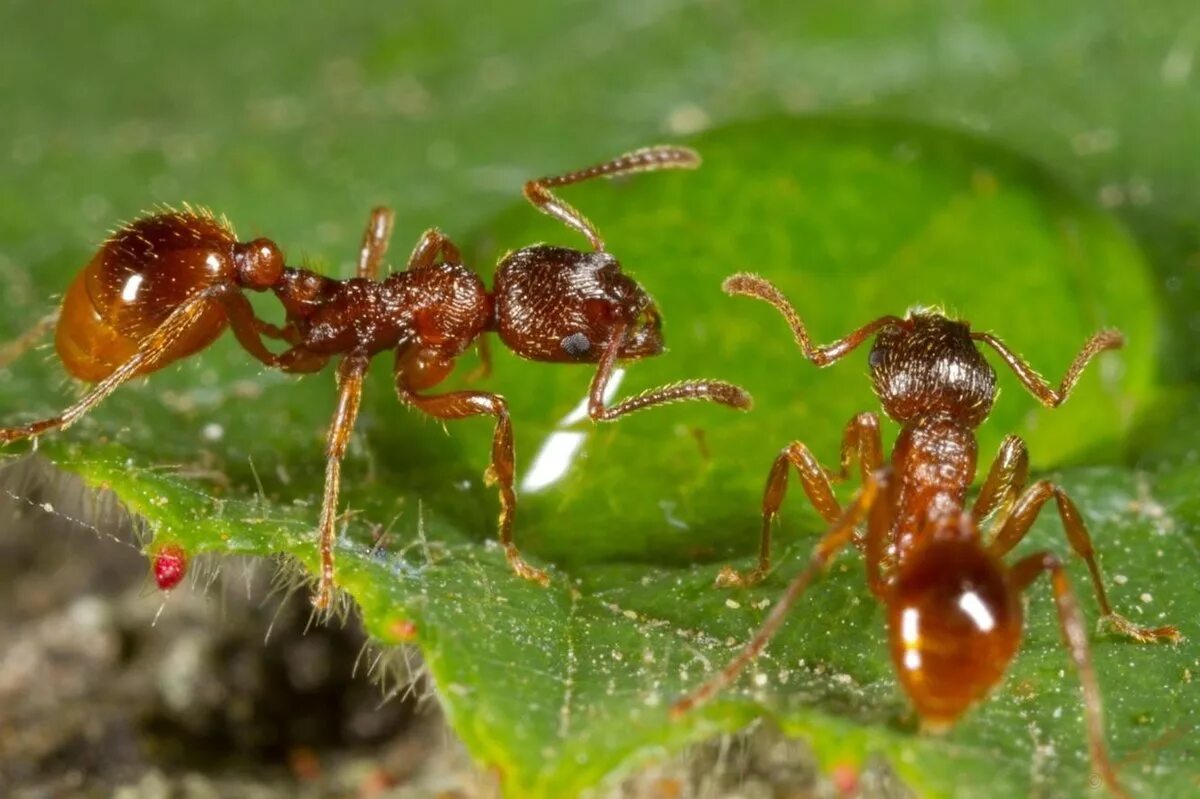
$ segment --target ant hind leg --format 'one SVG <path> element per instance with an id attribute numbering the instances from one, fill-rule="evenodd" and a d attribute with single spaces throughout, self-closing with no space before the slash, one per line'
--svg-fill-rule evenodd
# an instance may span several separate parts
<path id="1" fill-rule="evenodd" d="M 797 603 L 811 582 L 838 552 L 853 540 L 855 529 L 864 518 L 868 517 L 868 538 L 881 540 L 890 526 L 894 512 L 890 488 L 890 471 L 880 470 L 870 476 L 855 499 L 831 526 L 815 547 L 806 566 L 788 585 L 781 599 L 775 604 L 759 629 L 738 655 L 721 670 L 692 692 L 673 704 L 670 711 L 671 718 L 677 718 L 713 697 L 734 680 L 742 670 L 762 652 L 781 626 L 791 608 Z"/>
<path id="2" fill-rule="evenodd" d="M 1128 797 L 1119 782 L 1108 752 L 1105 739 L 1102 701 L 1096 674 L 1091 659 L 1086 626 L 1075 594 L 1071 587 L 1061 561 L 1053 553 L 1041 552 L 1024 557 L 1011 568 L 1010 575 L 1014 586 L 1020 591 L 1025 591 L 1042 572 L 1049 572 L 1064 643 L 1075 665 L 1082 687 L 1084 698 L 1085 724 L 1092 761 L 1110 791 L 1118 797 Z"/>
<path id="3" fill-rule="evenodd" d="M 57 324 L 61 311 L 57 309 L 40 319 L 31 327 L 15 339 L 0 346 L 0 368 L 3 368 L 14 361 L 27 351 L 37 345 Z"/>
<path id="4" fill-rule="evenodd" d="M 1019 543 L 1029 531 L 1043 506 L 1053 497 L 1068 540 L 1073 550 L 1087 564 L 1104 623 L 1118 633 L 1141 643 L 1163 640 L 1175 642 L 1181 638 L 1178 628 L 1172 625 L 1146 627 L 1135 624 L 1112 609 L 1100 574 L 1089 532 L 1076 506 L 1062 488 L 1047 480 L 1042 480 L 1035 483 L 1022 493 L 1006 516 L 997 521 L 998 530 L 988 546 L 989 552 L 998 557 L 1003 556 Z"/>
<path id="5" fill-rule="evenodd" d="M 135 353 L 106 377 L 94 384 L 82 398 L 62 411 L 59 415 L 15 427 L 0 428 L 0 445 L 35 437 L 47 432 L 64 429 L 86 415 L 123 384 L 157 361 L 174 347 L 192 327 L 211 311 L 211 303 L 219 299 L 220 289 L 210 289 L 197 294 L 176 308 L 158 328 L 140 344 Z"/>

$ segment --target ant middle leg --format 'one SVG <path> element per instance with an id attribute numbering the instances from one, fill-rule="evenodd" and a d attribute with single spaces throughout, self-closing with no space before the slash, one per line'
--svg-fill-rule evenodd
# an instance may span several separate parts
<path id="1" fill-rule="evenodd" d="M 1096 675 L 1091 659 L 1087 630 L 1076 596 L 1069 583 L 1065 569 L 1057 556 L 1048 552 L 1038 552 L 1021 559 L 1010 569 L 1010 579 L 1017 590 L 1024 591 L 1044 572 L 1049 572 L 1064 643 L 1075 666 L 1082 686 L 1084 701 L 1085 724 L 1092 761 L 1106 785 L 1113 794 L 1120 797 L 1128 796 L 1121 786 L 1108 753 L 1105 740 L 1102 700 Z"/>
<path id="2" fill-rule="evenodd" d="M 894 513 L 894 494 L 890 469 L 880 469 L 870 475 L 854 500 L 833 523 L 814 548 L 806 566 L 788 585 L 781 599 L 777 602 L 753 637 L 730 663 L 695 690 L 672 705 L 670 715 L 674 719 L 712 698 L 735 679 L 745 666 L 758 657 L 779 629 L 791 608 L 797 603 L 808 586 L 838 552 L 853 541 L 856 527 L 866 518 L 868 525 L 868 553 L 877 553 L 883 550 L 882 542 L 891 526 Z M 877 571 L 878 564 L 868 563 L 868 571 Z"/>
<path id="3" fill-rule="evenodd" d="M 445 420 L 492 414 L 496 419 L 493 436 L 491 461 L 485 474 L 485 484 L 498 486 L 500 499 L 499 540 L 509 565 L 518 576 L 544 586 L 549 584 L 549 573 L 527 564 L 514 542 L 512 532 L 516 507 L 516 499 L 514 486 L 515 458 L 512 426 L 505 399 L 497 394 L 474 391 L 459 391 L 438 395 L 421 395 L 409 385 L 409 381 L 398 361 L 396 390 L 400 400 L 436 418 Z"/>
<path id="4" fill-rule="evenodd" d="M 14 427 L 0 429 L 0 445 L 35 437 L 47 432 L 65 429 L 91 411 L 120 386 L 160 360 L 200 321 L 213 310 L 213 303 L 218 300 L 223 288 L 215 288 L 200 292 L 176 308 L 158 328 L 140 344 L 136 352 L 110 374 L 99 381 L 80 399 L 62 411 L 59 415 Z"/>
<path id="5" fill-rule="evenodd" d="M 890 325 L 904 323 L 898 316 L 883 316 L 853 331 L 841 339 L 826 345 L 814 345 L 801 317 L 792 305 L 775 285 L 760 276 L 749 273 L 737 273 L 727 278 L 722 285 L 722 289 L 731 296 L 746 296 L 764 301 L 776 308 L 785 318 L 792 330 L 795 340 L 806 358 L 817 366 L 826 366 L 846 356 L 881 329 Z"/>
<path id="6" fill-rule="evenodd" d="M 664 145 L 639 149 L 593 166 L 559 175 L 544 177 L 529 181 L 524 185 L 524 195 L 538 210 L 556 219 L 585 236 L 595 251 L 602 251 L 606 248 L 595 226 L 575 208 L 552 192 L 550 188 L 570 185 L 601 177 L 615 177 L 634 173 L 672 169 L 694 169 L 700 165 L 700 157 L 696 152 L 686 147 Z"/>
<path id="7" fill-rule="evenodd" d="M 1159 640 L 1178 641 L 1181 635 L 1175 626 L 1146 627 L 1135 624 L 1114 611 L 1110 605 L 1097 563 L 1090 535 L 1076 506 L 1062 488 L 1046 479 L 1035 483 L 1022 493 L 1006 516 L 998 521 L 998 529 L 988 546 L 989 552 L 998 557 L 1003 556 L 1019 543 L 1029 531 L 1044 505 L 1053 497 L 1068 540 L 1075 553 L 1084 560 L 1088 568 L 1102 616 L 1102 621 L 1118 633 L 1143 643 Z"/>
<path id="8" fill-rule="evenodd" d="M 57 309 L 40 319 L 31 327 L 15 339 L 0 346 L 0 369 L 14 361 L 27 351 L 35 346 L 54 329 L 58 322 L 61 309 Z"/>
<path id="9" fill-rule="evenodd" d="M 373 209 L 363 235 L 357 267 L 357 277 L 376 280 L 392 234 L 395 215 L 392 209 L 380 206 Z"/>
<path id="10" fill-rule="evenodd" d="M 762 500 L 762 524 L 759 561 L 754 569 L 743 574 L 728 566 L 723 567 L 716 578 L 716 587 L 744 587 L 760 583 L 770 572 L 770 552 L 772 527 L 786 495 L 790 465 L 797 469 L 807 499 L 827 523 L 833 523 L 843 512 L 833 492 L 832 483 L 847 478 L 853 460 L 859 460 L 864 484 L 882 462 L 882 445 L 878 417 L 873 413 L 861 413 L 852 418 L 845 428 L 841 450 L 841 468 L 839 473 L 832 473 L 818 462 L 807 446 L 800 442 L 793 442 L 777 456 L 768 475 Z"/>
<path id="11" fill-rule="evenodd" d="M 972 508 L 972 516 L 979 521 L 985 519 L 998 511 L 1001 521 L 1006 517 L 1014 502 L 1024 489 L 1028 481 L 1029 465 L 1028 451 L 1024 442 L 1019 436 L 1010 434 L 1003 439 L 997 457 L 993 462 Z"/>
<path id="12" fill-rule="evenodd" d="M 320 570 L 318 589 L 311 603 L 318 609 L 327 609 L 331 604 L 334 585 L 334 555 L 341 466 L 358 414 L 369 358 L 351 354 L 342 360 L 337 372 L 338 401 L 327 437 L 325 479 L 322 506 L 318 528 L 319 534 Z"/>
<path id="13" fill-rule="evenodd" d="M 714 402 L 741 410 L 749 410 L 752 405 L 752 398 L 743 388 L 721 380 L 687 380 L 645 390 L 610 407 L 606 402 L 604 395 L 616 366 L 617 357 L 625 330 L 624 326 L 618 325 L 612 330 L 612 338 L 601 357 L 589 388 L 588 414 L 593 421 L 613 421 L 620 417 L 649 407 L 681 401 L 702 400 Z"/>

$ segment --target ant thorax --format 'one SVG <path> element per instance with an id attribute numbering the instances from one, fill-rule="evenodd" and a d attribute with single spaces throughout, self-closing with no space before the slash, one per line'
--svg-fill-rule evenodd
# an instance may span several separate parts
<path id="1" fill-rule="evenodd" d="M 897 558 L 902 559 L 912 547 L 940 527 L 946 519 L 960 517 L 968 489 L 974 478 L 977 462 L 977 443 L 972 430 L 951 417 L 943 415 L 920 416 L 903 427 L 896 441 L 891 461 L 899 479 L 896 517 L 893 526 Z"/>
<path id="2" fill-rule="evenodd" d="M 897 323 L 881 329 L 868 358 L 875 391 L 888 415 L 901 424 L 907 424 L 922 416 L 946 416 L 971 429 L 976 427 L 989 415 L 996 393 L 996 374 L 976 347 L 967 324 L 927 313 L 915 313 Z"/>

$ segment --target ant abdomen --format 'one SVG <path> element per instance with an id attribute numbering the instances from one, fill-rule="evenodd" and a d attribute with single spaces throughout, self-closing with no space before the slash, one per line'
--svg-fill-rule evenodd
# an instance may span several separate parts
<path id="1" fill-rule="evenodd" d="M 210 215 L 188 211 L 168 213 L 142 218 L 117 230 L 78 274 L 64 296 L 56 332 L 56 349 L 65 367 L 76 378 L 92 383 L 104 378 L 135 355 L 141 342 L 156 331 L 176 308 L 200 291 L 235 279 L 235 236 L 225 224 Z M 170 349 L 138 371 L 143 375 L 203 349 L 218 337 L 227 325 L 224 311 L 214 303 Z"/>
<path id="2" fill-rule="evenodd" d="M 597 362 L 616 335 L 621 338 L 617 355 L 630 360 L 662 353 L 661 321 L 652 299 L 632 278 L 622 272 L 618 261 L 605 251 L 586 252 L 541 244 L 510 253 L 498 267 L 494 285 L 496 330 L 507 346 L 524 357 L 546 362 Z"/>
<path id="3" fill-rule="evenodd" d="M 1000 681 L 1021 640 L 1022 612 L 1018 591 L 1009 586 L 1004 567 L 972 538 L 934 539 L 900 566 L 887 604 L 890 648 L 898 679 L 916 708 L 924 724 L 935 727 L 949 725 Z"/>

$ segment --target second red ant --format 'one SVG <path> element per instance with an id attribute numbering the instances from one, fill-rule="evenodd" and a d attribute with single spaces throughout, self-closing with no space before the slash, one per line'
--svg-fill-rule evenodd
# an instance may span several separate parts
<path id="1" fill-rule="evenodd" d="M 1026 535 L 1044 505 L 1053 498 L 1072 550 L 1087 564 L 1102 617 L 1113 630 L 1138 642 L 1179 639 L 1174 626 L 1147 628 L 1132 623 L 1111 609 L 1089 535 L 1077 507 L 1061 487 L 1044 479 L 1027 486 L 1029 465 L 1025 443 L 1014 434 L 1006 437 L 972 507 L 966 508 L 966 494 L 975 477 L 977 452 L 975 430 L 990 413 L 996 394 L 996 375 L 976 344 L 990 345 L 1029 391 L 1046 406 L 1055 407 L 1065 401 L 1089 361 L 1101 351 L 1121 347 L 1123 337 L 1115 330 L 1100 331 L 1088 340 L 1056 389 L 991 333 L 972 332 L 966 323 L 927 311 L 879 318 L 826 346 L 814 346 L 800 316 L 774 285 L 756 275 L 738 274 L 724 282 L 726 293 L 764 300 L 783 313 L 804 356 L 818 366 L 831 365 L 874 336 L 868 361 L 875 391 L 886 413 L 902 426 L 889 462 L 884 461 L 878 416 L 872 412 L 856 415 L 844 430 L 839 471 L 825 469 L 802 442 L 793 442 L 775 459 L 762 498 L 762 531 L 758 566 L 744 575 L 726 567 L 717 577 L 719 587 L 759 583 L 770 571 L 770 529 L 785 496 L 789 468 L 796 468 L 808 499 L 830 526 L 751 641 L 722 671 L 673 706 L 676 716 L 713 697 L 762 652 L 809 585 L 839 551 L 851 543 L 864 554 L 868 587 L 886 609 L 891 657 L 900 682 L 926 728 L 948 727 L 999 682 L 1019 647 L 1023 624 L 1020 596 L 1043 573 L 1049 573 L 1065 644 L 1082 681 L 1087 735 L 1094 764 L 1112 793 L 1125 796 L 1106 749 L 1100 693 L 1089 650 L 1087 628 L 1059 557 L 1047 551 L 1027 555 L 1009 567 L 1002 560 Z M 852 504 L 842 509 L 832 491 L 833 480 L 845 479 L 857 460 L 864 484 Z M 978 523 L 995 513 L 995 520 L 985 540 Z M 855 530 L 865 523 L 865 537 Z"/>
<path id="2" fill-rule="evenodd" d="M 384 207 L 373 210 L 363 237 L 355 278 L 342 281 L 286 265 L 278 245 L 266 238 L 239 243 L 227 221 L 191 208 L 149 215 L 120 228 L 107 240 L 66 291 L 60 311 L 0 354 L 9 360 L 54 326 L 57 355 L 71 376 L 95 384 L 88 393 L 57 416 L 0 430 L 0 445 L 35 437 L 78 421 L 124 383 L 202 351 L 230 327 L 240 345 L 262 364 L 291 373 L 317 372 L 339 355 L 337 404 L 327 439 L 324 493 L 319 525 L 320 577 L 314 605 L 328 607 L 334 585 L 334 544 L 342 461 L 358 414 L 365 374 L 372 357 L 387 351 L 395 352 L 395 389 L 402 402 L 441 420 L 487 415 L 495 418 L 491 462 L 484 479 L 500 488 L 499 540 L 516 575 L 546 585 L 548 574 L 523 560 L 511 535 L 515 510 L 513 433 L 506 400 L 496 393 L 468 390 L 428 394 L 452 372 L 457 357 L 489 330 L 519 356 L 538 361 L 598 364 L 588 392 L 589 417 L 606 422 L 648 407 L 683 400 L 705 400 L 745 410 L 751 397 L 737 386 L 717 380 L 691 380 L 651 389 L 609 407 L 603 396 L 618 361 L 650 357 L 663 352 L 661 317 L 651 297 L 621 269 L 592 223 L 551 189 L 601 177 L 698 166 L 698 155 L 683 147 L 663 146 L 638 150 L 588 168 L 527 182 L 523 193 L 534 206 L 584 235 L 592 247 L 586 251 L 539 244 L 512 251 L 499 262 L 491 293 L 464 263 L 456 245 L 436 228 L 424 232 L 403 270 L 379 279 L 393 225 L 393 213 Z M 284 308 L 285 322 L 279 327 L 255 316 L 246 291 L 271 291 Z M 264 346 L 264 338 L 282 341 L 289 347 L 277 355 Z"/>

